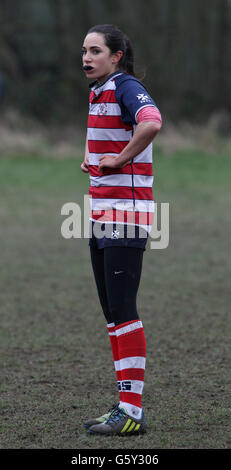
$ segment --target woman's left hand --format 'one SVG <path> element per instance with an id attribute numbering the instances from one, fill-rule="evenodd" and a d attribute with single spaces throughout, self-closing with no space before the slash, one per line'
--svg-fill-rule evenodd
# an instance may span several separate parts
<path id="1" fill-rule="evenodd" d="M 99 172 L 103 172 L 103 169 L 106 168 L 110 168 L 112 169 L 119 168 L 118 161 L 117 163 L 117 158 L 113 156 L 109 155 L 104 155 L 99 158 L 99 164 L 98 168 Z"/>
<path id="2" fill-rule="evenodd" d="M 116 157 L 109 155 L 104 155 L 99 158 L 99 164 L 98 168 L 99 172 L 103 172 L 103 169 L 106 168 L 114 169 L 118 168 L 122 168 L 131 162 L 131 159 L 122 164 L 120 163 L 122 162 L 118 161 L 118 157 Z"/>

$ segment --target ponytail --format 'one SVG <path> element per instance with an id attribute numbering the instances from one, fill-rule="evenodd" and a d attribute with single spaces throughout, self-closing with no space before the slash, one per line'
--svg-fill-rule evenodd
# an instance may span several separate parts
<path id="1" fill-rule="evenodd" d="M 125 35 L 124 42 L 125 46 L 124 48 L 124 52 L 122 58 L 120 59 L 119 66 L 125 70 L 125 72 L 133 76 L 135 76 L 134 67 L 134 54 L 132 45 L 128 37 L 126 36 Z"/>

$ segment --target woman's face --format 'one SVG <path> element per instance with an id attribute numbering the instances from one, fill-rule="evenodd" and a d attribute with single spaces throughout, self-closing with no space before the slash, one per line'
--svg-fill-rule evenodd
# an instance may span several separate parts
<path id="1" fill-rule="evenodd" d="M 106 46 L 103 34 L 97 33 L 89 33 L 86 37 L 83 44 L 82 51 L 83 55 L 82 58 L 83 62 L 83 66 L 88 66 L 92 67 L 91 70 L 85 70 L 87 78 L 96 79 L 101 82 L 105 81 L 108 76 L 113 73 L 118 69 L 118 63 L 122 55 L 122 51 L 118 51 L 114 54 L 111 53 L 110 49 Z"/>

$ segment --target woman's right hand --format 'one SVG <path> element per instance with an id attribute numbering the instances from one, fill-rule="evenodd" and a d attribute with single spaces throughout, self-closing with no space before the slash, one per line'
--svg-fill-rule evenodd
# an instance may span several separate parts
<path id="1" fill-rule="evenodd" d="M 85 173 L 88 173 L 89 172 L 88 167 L 88 159 L 85 159 L 80 166 L 81 170 Z"/>

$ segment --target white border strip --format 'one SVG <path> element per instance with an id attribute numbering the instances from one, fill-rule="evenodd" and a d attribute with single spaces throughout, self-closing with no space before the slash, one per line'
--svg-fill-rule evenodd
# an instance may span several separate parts
<path id="1" fill-rule="evenodd" d="M 135 330 L 143 327 L 142 322 L 143 321 L 138 321 L 124 327 L 118 328 L 120 329 L 116 329 L 116 335 L 119 336 L 123 334 L 125 334 Z"/>
<path id="2" fill-rule="evenodd" d="M 130 357 L 124 358 L 114 362 L 116 371 L 120 371 L 126 369 L 145 369 L 146 359 L 145 357 L 137 356 L 133 356 L 135 357 Z"/>

